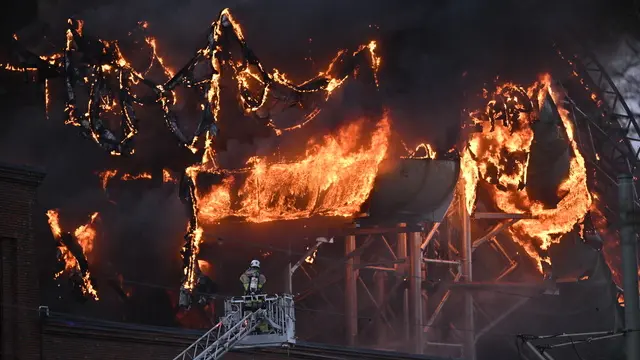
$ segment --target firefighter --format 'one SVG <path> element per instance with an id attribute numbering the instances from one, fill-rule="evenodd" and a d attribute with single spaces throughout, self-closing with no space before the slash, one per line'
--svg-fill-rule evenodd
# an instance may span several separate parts
<path id="1" fill-rule="evenodd" d="M 243 284 L 245 297 L 247 295 L 256 295 L 262 293 L 262 288 L 266 281 L 266 277 L 260 272 L 260 262 L 257 260 L 252 260 L 248 269 L 241 275 L 240 280 Z M 254 299 L 250 300 L 245 303 L 245 309 L 248 310 L 254 311 L 260 308 L 264 305 L 261 299 Z M 263 334 L 269 332 L 269 325 L 263 320 L 258 320 L 261 322 L 256 329 L 254 334 Z"/>
<path id="2" fill-rule="evenodd" d="M 257 260 L 252 260 L 248 269 L 241 275 L 240 280 L 243 284 L 244 290 L 245 295 L 253 295 L 261 293 L 263 285 L 266 283 L 266 277 L 261 273 L 260 268 L 260 262 Z"/>

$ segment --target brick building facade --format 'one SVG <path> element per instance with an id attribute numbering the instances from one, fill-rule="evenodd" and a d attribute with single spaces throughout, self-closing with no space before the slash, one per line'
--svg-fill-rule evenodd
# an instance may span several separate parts
<path id="1" fill-rule="evenodd" d="M 24 360 L 39 359 L 41 352 L 41 337 L 37 311 L 40 299 L 32 220 L 32 212 L 36 199 L 36 191 L 45 174 L 35 169 L 0 164 L 0 253 L 2 260 L 0 271 L 2 283 L 0 296 L 2 305 L 0 313 L 1 323 L 0 331 L 2 359 L 17 359 Z"/>

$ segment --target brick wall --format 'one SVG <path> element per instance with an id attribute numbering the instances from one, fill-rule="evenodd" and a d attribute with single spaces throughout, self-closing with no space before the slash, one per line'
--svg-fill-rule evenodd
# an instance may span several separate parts
<path id="1" fill-rule="evenodd" d="M 14 359 L 27 360 L 40 358 L 40 333 L 36 311 L 39 304 L 39 295 L 38 278 L 35 260 L 35 251 L 32 224 L 32 212 L 36 197 L 36 190 L 44 176 L 43 172 L 33 169 L 0 164 L 0 253 L 2 257 L 2 289 L 1 296 L 2 302 L 1 319 L 2 359 Z"/>
<path id="2" fill-rule="evenodd" d="M 185 348 L 189 345 L 189 338 L 181 339 L 159 334 L 149 334 L 138 331 L 127 331 L 123 329 L 99 329 L 81 326 L 75 326 L 64 324 L 44 324 L 43 329 L 43 360 L 75 360 L 86 359 L 105 360 L 128 359 L 172 359 Z"/>
<path id="3" fill-rule="evenodd" d="M 173 328 L 163 328 L 86 319 L 71 320 L 68 316 L 52 314 L 52 316 L 43 320 L 43 360 L 79 360 L 83 359 L 100 360 L 119 360 L 124 359 L 149 360 L 172 359 L 196 340 L 201 333 Z M 278 347 L 258 349 L 235 350 L 224 355 L 223 360 L 269 360 L 273 359 L 308 360 L 344 359 L 349 360 L 363 359 L 374 360 L 426 360 L 435 358 L 396 353 L 346 348 L 337 346 L 314 344 L 301 342 L 289 349 Z"/>
<path id="4" fill-rule="evenodd" d="M 172 359 L 195 341 L 200 334 L 184 332 L 179 329 L 145 327 L 128 324 L 84 321 L 75 322 L 68 320 L 51 318 L 44 321 L 43 326 L 43 360 L 79 360 L 83 359 L 100 360 L 118 360 L 125 359 L 148 360 Z M 296 359 L 285 354 L 275 354 L 249 350 L 245 352 L 230 352 L 224 356 L 224 360 L 249 360 L 258 359 L 262 360 L 287 358 Z"/>

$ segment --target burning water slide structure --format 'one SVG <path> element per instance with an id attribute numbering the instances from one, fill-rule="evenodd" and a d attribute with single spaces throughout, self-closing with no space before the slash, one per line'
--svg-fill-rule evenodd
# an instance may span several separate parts
<path id="1" fill-rule="evenodd" d="M 479 282 L 473 279 L 503 280 L 528 274 L 547 281 L 523 287 L 535 294 L 557 294 L 552 247 L 575 237 L 596 247 L 605 236 L 604 251 L 615 278 L 620 266 L 607 248 L 616 249 L 617 234 L 601 227 L 602 221 L 615 221 L 614 177 L 621 172 L 635 176 L 638 147 L 633 144 L 639 126 L 612 82 L 588 50 L 570 51 L 564 69 L 553 74 L 562 81 L 556 84 L 548 74 L 526 89 L 516 84 L 501 84 L 486 93 L 487 107 L 469 115 L 467 133 L 457 150 L 436 154 L 426 145 L 402 158 L 387 159 L 391 121 L 386 114 L 376 123 L 356 122 L 309 144 L 305 156 L 291 163 L 256 157 L 250 159 L 245 170 L 220 170 L 210 143 L 215 142 L 223 68 L 233 75 L 244 111 L 268 124 L 277 135 L 302 127 L 321 111 L 316 105 L 367 63 L 376 86 L 379 62 L 373 41 L 351 52 L 341 50 L 325 72 L 297 86 L 277 70 L 268 73 L 246 43 L 240 26 L 225 9 L 212 25 L 207 44 L 177 73 L 162 67 L 170 80 L 154 83 L 131 66 L 116 43 L 84 36 L 82 22 L 70 19 L 65 51 L 49 56 L 37 56 L 17 44 L 21 66 L 6 69 L 36 71 L 44 77 L 47 90 L 49 77 L 63 76 L 67 95 L 66 108 L 67 122 L 80 128 L 86 137 L 114 155 L 134 155 L 133 141 L 138 130 L 134 105 L 160 105 L 166 125 L 180 143 L 202 157 L 202 161 L 187 167 L 180 183 L 180 193 L 190 218 L 182 252 L 185 270 L 181 302 L 187 306 L 200 273 L 197 259 L 205 227 L 233 217 L 251 223 L 325 216 L 349 218 L 349 225 L 330 230 L 295 264 L 287 267 L 288 292 L 295 294 L 296 306 L 306 307 L 318 301 L 328 304 L 343 302 L 344 334 L 347 344 L 407 349 L 418 354 L 434 352 L 474 359 L 476 342 L 527 301 L 518 300 L 495 317 L 481 308 L 468 289 L 502 289 L 513 284 Z M 86 261 L 81 258 L 90 250 L 79 234 L 93 226 L 94 215 L 90 223 L 76 231 L 81 251 L 64 250 L 69 246 L 57 224 L 57 212 L 50 212 L 50 222 L 68 268 L 76 270 L 84 292 L 97 299 Z M 178 84 L 193 88 L 203 97 L 203 117 L 192 137 L 183 134 L 173 108 Z M 279 128 L 270 121 L 276 104 L 309 109 L 304 122 L 290 128 Z M 311 324 L 303 331 L 306 338 L 321 338 L 335 334 L 330 322 L 316 319 L 330 315 L 299 312 L 297 323 Z M 326 265 L 317 253 L 328 237 L 344 240 L 344 257 Z M 547 177 L 536 163 L 536 147 L 541 143 L 548 144 Z M 101 118 L 119 109 L 122 120 L 118 137 Z M 83 86 L 90 92 L 87 108 L 81 110 L 75 88 Z M 197 184 L 210 174 L 222 179 L 205 191 Z M 197 64 L 209 64 L 209 74 L 200 80 L 194 70 Z M 145 39 L 153 49 L 153 61 L 163 66 L 152 38 Z M 131 89 L 142 85 L 152 94 L 138 97 Z M 241 50 L 238 59 L 226 51 L 231 42 Z M 450 299 L 460 311 L 452 315 L 445 305 Z M 556 197 L 535 196 L 551 188 Z M 328 291 L 345 278 L 341 291 Z M 301 276 L 309 286 L 298 289 Z"/>
<path id="2" fill-rule="evenodd" d="M 560 81 L 554 81 L 548 74 L 527 88 L 512 84 L 501 84 L 493 91 L 487 91 L 487 108 L 470 114 L 469 120 L 475 127 L 462 147 L 459 160 L 403 159 L 398 162 L 382 163 L 370 197 L 365 205 L 366 216 L 354 219 L 356 225 L 339 233 L 345 238 L 344 267 L 330 264 L 319 270 L 323 260 L 315 258 L 296 264 L 293 270 L 304 269 L 297 281 L 308 283 L 306 289 L 296 293 L 297 306 L 304 308 L 344 301 L 346 341 L 349 345 L 363 344 L 445 356 L 460 356 L 475 360 L 477 344 L 526 304 L 541 303 L 554 304 L 553 297 L 568 299 L 576 287 L 591 294 L 588 301 L 596 310 L 601 305 L 612 311 L 587 314 L 591 325 L 576 325 L 573 331 L 580 332 L 586 326 L 600 330 L 603 336 L 621 327 L 620 293 L 616 294 L 615 284 L 620 292 L 620 238 L 610 224 L 618 221 L 617 174 L 634 175 L 637 170 L 636 122 L 621 96 L 593 55 L 583 48 L 566 47 L 573 54 L 570 59 L 559 53 L 562 64 L 554 73 Z M 553 359 L 552 352 L 561 357 L 574 355 L 565 344 L 533 346 L 532 338 L 521 338 L 524 345 L 540 358 Z M 317 314 L 306 314 L 302 310 L 298 315 L 299 323 L 314 323 L 310 336 L 320 338 L 333 331 L 322 326 Z M 619 345 L 601 347 L 602 357 L 610 354 Z M 557 317 L 575 310 L 558 308 L 551 316 Z M 567 330 L 565 323 L 545 331 Z M 508 331 L 524 333 L 531 330 L 523 327 Z M 306 254 L 315 256 L 320 242 Z M 614 337 L 620 337 L 625 331 L 614 331 Z M 487 302 L 483 292 L 492 294 Z"/>

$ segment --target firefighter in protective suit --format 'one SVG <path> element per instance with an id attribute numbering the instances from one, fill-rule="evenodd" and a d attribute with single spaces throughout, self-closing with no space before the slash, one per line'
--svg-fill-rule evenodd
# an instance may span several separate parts
<path id="1" fill-rule="evenodd" d="M 261 293 L 263 285 L 266 283 L 266 277 L 261 273 L 260 268 L 260 262 L 257 260 L 252 260 L 249 268 L 241 275 L 240 280 L 243 284 L 244 290 L 245 295 L 253 295 Z"/>
<path id="2" fill-rule="evenodd" d="M 266 277 L 260 272 L 260 262 L 257 260 L 252 260 L 249 268 L 241 275 L 240 280 L 243 284 L 245 297 L 247 295 L 256 295 L 262 293 L 262 288 L 266 281 Z M 261 300 L 255 299 L 257 300 L 248 301 L 245 305 L 246 309 L 254 311 L 261 307 L 263 305 Z M 257 334 L 269 332 L 269 325 L 264 321 L 262 321 L 256 330 Z"/>

